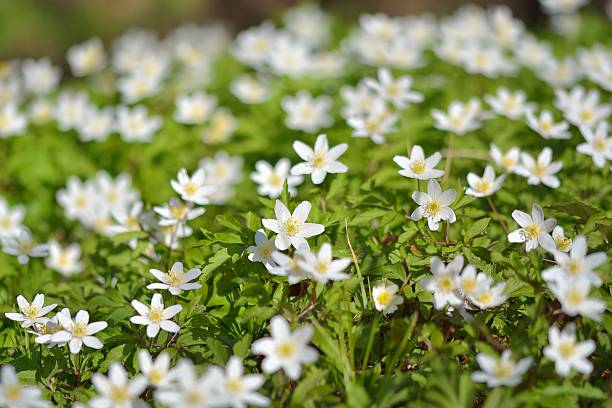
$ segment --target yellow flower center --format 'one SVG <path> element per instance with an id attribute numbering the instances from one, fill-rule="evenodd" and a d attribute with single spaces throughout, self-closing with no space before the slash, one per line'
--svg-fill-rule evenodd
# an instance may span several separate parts
<path id="1" fill-rule="evenodd" d="M 568 302 L 572 305 L 576 306 L 580 304 L 584 301 L 585 297 L 584 293 L 581 291 L 577 289 L 571 288 L 568 292 L 566 297 Z"/>
<path id="2" fill-rule="evenodd" d="M 240 393 L 245 390 L 244 382 L 241 379 L 237 378 L 231 378 L 227 380 L 226 384 L 226 388 L 228 392 L 232 394 L 236 394 Z"/>
<path id="3" fill-rule="evenodd" d="M 424 160 L 415 160 L 411 162 L 410 167 L 411 171 L 415 174 L 419 175 L 424 173 L 426 168 L 426 166 Z"/>
<path id="4" fill-rule="evenodd" d="M 40 308 L 34 305 L 28 305 L 25 309 L 24 307 L 23 313 L 26 317 L 31 318 L 35 318 L 39 316 L 40 312 Z"/>
<path id="5" fill-rule="evenodd" d="M 480 179 L 480 180 L 476 182 L 474 186 L 475 190 L 476 190 L 482 193 L 488 193 L 491 189 L 491 184 L 489 180 L 485 179 Z"/>
<path id="6" fill-rule="evenodd" d="M 541 229 L 539 225 L 535 223 L 529 223 L 523 230 L 525 235 L 529 240 L 533 240 L 537 239 L 540 234 Z"/>
<path id="7" fill-rule="evenodd" d="M 580 272 L 582 268 L 582 264 L 579 260 L 573 259 L 571 259 L 568 263 L 567 268 L 568 272 L 572 275 L 576 275 Z"/>
<path id="8" fill-rule="evenodd" d="M 112 401 L 118 404 L 126 403 L 126 402 L 130 401 L 130 394 L 127 386 L 123 385 L 121 386 L 113 386 L 110 391 L 109 396 Z"/>
<path id="9" fill-rule="evenodd" d="M 154 368 L 149 372 L 148 376 L 149 380 L 152 384 L 157 385 L 161 384 L 165 377 L 165 373 L 162 370 Z"/>
<path id="10" fill-rule="evenodd" d="M 367 132 L 371 134 L 375 134 L 380 132 L 381 130 L 381 125 L 382 121 L 377 118 L 371 118 L 366 121 L 365 126 Z"/>
<path id="11" fill-rule="evenodd" d="M 75 323 L 73 328 L 72 333 L 74 337 L 83 337 L 87 335 L 87 325 L 83 323 Z"/>
<path id="12" fill-rule="evenodd" d="M 273 186 L 278 188 L 282 186 L 284 182 L 284 178 L 280 177 L 277 173 L 273 172 L 270 176 L 269 179 L 269 183 Z"/>
<path id="13" fill-rule="evenodd" d="M 386 87 L 387 94 L 393 97 L 395 97 L 400 96 L 401 92 L 401 88 L 400 87 L 397 83 L 393 82 Z"/>
<path id="14" fill-rule="evenodd" d="M 459 116 L 458 116 L 455 115 L 450 117 L 450 125 L 451 123 L 452 127 L 457 128 L 461 126 L 463 122 L 462 118 Z"/>
<path id="15" fill-rule="evenodd" d="M 590 109 L 586 109 L 581 111 L 579 116 L 580 116 L 581 121 L 584 122 L 588 123 L 589 122 L 593 119 L 594 115 L 594 112 Z"/>
<path id="16" fill-rule="evenodd" d="M 327 273 L 329 269 L 329 263 L 321 261 L 317 261 L 315 268 L 318 273 L 323 275 Z"/>
<path id="17" fill-rule="evenodd" d="M 3 393 L 5 397 L 8 401 L 18 401 L 22 398 L 23 394 L 23 388 L 20 384 L 16 383 L 18 384 L 8 384 L 4 385 L 3 389 Z"/>
<path id="18" fill-rule="evenodd" d="M 6 216 L 1 219 L 0 220 L 0 226 L 4 229 L 8 229 L 12 227 L 12 219 L 7 216 Z"/>
<path id="19" fill-rule="evenodd" d="M 295 235 L 301 230 L 302 226 L 301 222 L 296 218 L 292 216 L 291 215 L 283 224 L 283 230 L 285 235 L 289 236 L 293 236 Z"/>
<path id="20" fill-rule="evenodd" d="M 67 252 L 63 250 L 59 256 L 58 262 L 59 266 L 64 267 L 66 267 L 70 265 L 70 258 Z"/>
<path id="21" fill-rule="evenodd" d="M 81 209 L 87 206 L 87 197 L 83 195 L 81 195 L 77 197 L 75 201 L 75 205 L 76 207 Z"/>
<path id="22" fill-rule="evenodd" d="M 281 358 L 290 358 L 295 354 L 296 350 L 296 349 L 295 345 L 291 342 L 287 341 L 284 341 L 279 344 L 278 343 L 277 350 L 276 350 L 278 354 Z"/>
<path id="23" fill-rule="evenodd" d="M 498 361 L 496 364 L 494 371 L 495 376 L 499 378 L 505 378 L 511 376 L 513 371 L 514 366 L 513 364 L 508 362 Z"/>
<path id="24" fill-rule="evenodd" d="M 185 185 L 184 189 L 186 194 L 190 196 L 191 196 L 195 195 L 198 190 L 198 186 L 193 182 L 189 182 Z"/>
<path id="25" fill-rule="evenodd" d="M 324 154 L 320 153 L 315 153 L 310 160 L 310 161 L 313 166 L 314 167 L 319 168 L 323 166 L 326 162 L 326 157 Z"/>
<path id="26" fill-rule="evenodd" d="M 508 155 L 503 155 L 500 161 L 500 164 L 507 170 L 511 168 L 516 164 L 516 160 L 515 160 Z"/>
<path id="27" fill-rule="evenodd" d="M 607 139 L 603 137 L 595 137 L 593 141 L 593 146 L 596 151 L 601 152 L 605 151 L 607 147 Z"/>
<path id="28" fill-rule="evenodd" d="M 152 307 L 149 311 L 147 315 L 149 320 L 153 323 L 159 323 L 163 318 L 163 308 L 159 307 L 154 308 Z"/>
<path id="29" fill-rule="evenodd" d="M 446 277 L 440 278 L 438 282 L 438 285 L 440 289 L 444 292 L 451 292 L 454 288 L 455 287 L 452 278 L 451 278 L 447 276 Z"/>
<path id="30" fill-rule="evenodd" d="M 391 293 L 386 290 L 383 290 L 378 294 L 376 299 L 378 303 L 384 307 L 385 306 L 389 305 L 391 302 L 393 297 Z"/>
<path id="31" fill-rule="evenodd" d="M 556 246 L 559 250 L 564 251 L 571 247 L 572 241 L 568 238 L 562 235 L 560 235 L 555 238 L 555 242 Z"/>
<path id="32" fill-rule="evenodd" d="M 573 356 L 576 350 L 576 346 L 574 342 L 572 341 L 567 341 L 560 344 L 559 349 L 559 353 L 562 357 L 567 359 Z"/>
<path id="33" fill-rule="evenodd" d="M 540 178 L 545 176 L 547 173 L 548 167 L 539 163 L 537 163 L 532 169 L 532 173 L 536 176 Z"/>
<path id="34" fill-rule="evenodd" d="M 427 203 L 425 207 L 425 211 L 431 216 L 437 216 L 441 211 L 442 207 L 441 203 L 437 200 L 432 199 Z"/>
<path id="35" fill-rule="evenodd" d="M 180 272 L 173 272 L 171 271 L 167 273 L 167 281 L 169 285 L 174 286 L 178 286 L 183 282 L 183 278 L 184 274 Z"/>
<path id="36" fill-rule="evenodd" d="M 189 390 L 185 396 L 185 401 L 187 406 L 198 406 L 203 405 L 203 404 L 205 400 L 204 396 L 197 390 Z"/>
<path id="37" fill-rule="evenodd" d="M 540 123 L 540 129 L 545 133 L 549 133 L 552 129 L 552 122 L 549 120 L 542 120 Z"/>
<path id="38" fill-rule="evenodd" d="M 180 204 L 176 204 L 178 205 L 172 206 L 170 210 L 173 217 L 178 220 L 182 220 L 188 213 L 188 208 L 186 205 Z"/>
<path id="39" fill-rule="evenodd" d="M 492 299 L 492 294 L 490 291 L 486 291 L 479 294 L 476 297 L 479 303 L 486 305 L 490 303 Z"/>
<path id="40" fill-rule="evenodd" d="M 471 279 L 464 279 L 462 283 L 462 285 L 464 292 L 469 293 L 473 292 L 476 288 L 476 281 L 477 280 L 469 278 Z"/>
<path id="41" fill-rule="evenodd" d="M 126 221 L 126 224 L 129 229 L 134 230 L 140 230 L 140 226 L 137 218 L 135 217 L 128 217 Z"/>

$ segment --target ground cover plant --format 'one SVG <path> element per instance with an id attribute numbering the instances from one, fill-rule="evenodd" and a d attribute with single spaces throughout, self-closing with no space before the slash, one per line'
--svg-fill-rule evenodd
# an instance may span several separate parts
<path id="1" fill-rule="evenodd" d="M 610 23 L 579 1 L 541 0 L 553 27 L 531 32 L 504 7 L 464 7 L 447 17 L 365 14 L 352 23 L 308 3 L 233 36 L 222 25 L 186 25 L 163 37 L 149 31 L 131 30 L 108 45 L 92 38 L 67 50 L 68 73 L 47 59 L 5 62 L 0 72 L 0 234 L 3 251 L 0 257 L 0 406 L 187 407 L 303 406 L 392 407 L 568 407 L 609 405 L 612 318 L 609 314 L 612 140 L 609 131 L 612 60 Z"/>

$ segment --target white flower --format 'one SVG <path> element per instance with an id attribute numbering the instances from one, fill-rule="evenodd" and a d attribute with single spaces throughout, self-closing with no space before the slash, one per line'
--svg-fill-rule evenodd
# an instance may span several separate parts
<path id="1" fill-rule="evenodd" d="M 583 279 L 559 279 L 549 284 L 549 287 L 561 304 L 563 313 L 569 316 L 581 315 L 597 321 L 601 321 L 601 315 L 606 309 L 606 304 L 602 300 L 588 297 L 591 288 L 591 284 L 589 280 Z"/>
<path id="2" fill-rule="evenodd" d="M 102 70 L 106 65 L 106 57 L 102 41 L 98 38 L 92 38 L 82 43 L 74 46 L 73 46 L 68 50 L 67 59 L 72 71 L 75 76 L 85 76 Z"/>
<path id="3" fill-rule="evenodd" d="M 135 324 L 147 326 L 146 332 L 148 337 L 155 338 L 161 329 L 168 332 L 175 333 L 179 331 L 180 327 L 174 322 L 170 320 L 183 309 L 181 305 L 173 305 L 165 308 L 161 294 L 155 293 L 152 298 L 150 308 L 135 299 L 131 303 L 132 307 L 137 311 L 139 315 L 131 317 L 130 321 Z"/>
<path id="4" fill-rule="evenodd" d="M 536 73 L 540 79 L 555 87 L 569 87 L 576 83 L 582 75 L 580 68 L 575 60 L 571 57 L 567 57 L 561 61 L 554 58 L 549 60 L 541 67 L 539 67 Z M 566 15 L 564 16 L 559 16 L 552 20 L 553 24 L 558 22 L 562 25 L 566 25 L 567 21 L 571 24 L 575 23 L 571 16 Z M 564 27 L 562 29 L 564 30 L 568 27 Z"/>
<path id="5" fill-rule="evenodd" d="M 573 14 L 581 7 L 588 4 L 589 0 L 539 0 L 540 4 L 544 7 L 545 12 L 549 14 Z"/>
<path id="6" fill-rule="evenodd" d="M 154 387 L 159 388 L 164 388 L 169 386 L 172 379 L 172 376 L 169 370 L 170 361 L 170 357 L 167 352 L 163 351 L 159 354 L 155 360 L 153 360 L 150 353 L 145 349 L 141 349 L 138 353 L 138 362 L 139 370 L 146 379 L 147 382 Z"/>
<path id="7" fill-rule="evenodd" d="M 67 343 L 63 342 L 52 342 L 52 336 L 63 329 L 59 322 L 57 314 L 63 314 L 69 317 L 70 313 L 68 308 L 63 308 L 60 312 L 56 313 L 54 317 L 46 319 L 44 323 L 36 323 L 34 326 L 34 331 L 30 333 L 34 333 L 36 335 L 35 342 L 38 344 L 46 344 L 50 348 L 57 346 L 60 347 L 64 346 Z"/>
<path id="8" fill-rule="evenodd" d="M 274 44 L 274 40 L 278 33 L 271 21 L 266 21 L 258 26 L 252 27 L 239 33 L 236 38 L 234 48 L 232 53 L 239 61 L 252 66 L 261 66 L 268 58 L 271 52 Z"/>
<path id="9" fill-rule="evenodd" d="M 510 75 L 514 73 L 516 69 L 515 65 L 512 61 L 505 57 L 502 48 L 496 45 L 482 45 L 474 43 L 467 43 L 462 46 L 460 60 L 466 72 L 474 74 L 481 74 L 490 78 L 496 78 L 502 75 Z"/>
<path id="10" fill-rule="evenodd" d="M 175 100 L 176 109 L 173 116 L 176 122 L 184 124 L 202 124 L 206 122 L 217 105 L 217 98 L 214 96 L 208 95 L 203 92 L 196 92 L 186 95 L 179 95 Z"/>
<path id="11" fill-rule="evenodd" d="M 252 345 L 252 350 L 255 354 L 264 355 L 265 357 L 262 363 L 262 370 L 266 373 L 272 373 L 282 369 L 290 379 L 297 380 L 300 376 L 302 364 L 311 363 L 317 360 L 319 354 L 316 349 L 308 345 L 313 333 L 313 329 L 311 325 L 305 325 L 292 332 L 288 322 L 280 315 L 272 318 L 270 322 L 270 332 L 273 337 L 267 337 L 256 340 Z"/>
<path id="12" fill-rule="evenodd" d="M 264 227 L 276 233 L 275 246 L 280 250 L 286 250 L 291 246 L 298 248 L 303 244 L 308 245 L 306 238 L 312 237 L 323 233 L 324 229 L 324 225 L 313 223 L 307 223 L 306 221 L 311 209 L 311 203 L 307 201 L 302 201 L 291 214 L 287 207 L 280 200 L 276 200 L 275 207 L 275 213 L 276 219 L 263 219 L 262 223 Z"/>
<path id="13" fill-rule="evenodd" d="M 304 143 L 300 141 L 295 141 L 292 146 L 296 152 L 305 162 L 294 165 L 291 169 L 291 175 L 299 175 L 310 174 L 313 184 L 322 184 L 328 172 L 334 174 L 348 172 L 348 167 L 336 160 L 348 149 L 348 144 L 344 143 L 335 146 L 330 149 L 328 143 L 326 134 L 320 134 L 317 138 L 315 143 L 314 150 Z"/>
<path id="14" fill-rule="evenodd" d="M 117 130 L 125 142 L 151 142 L 155 134 L 162 127 L 162 118 L 158 116 L 149 116 L 146 106 L 139 105 L 131 109 L 125 106 L 119 106 L 116 111 L 117 119 Z"/>
<path id="15" fill-rule="evenodd" d="M 487 165 L 485 168 L 483 176 L 479 177 L 475 174 L 470 172 L 467 176 L 467 180 L 470 187 L 466 189 L 466 194 L 476 197 L 485 197 L 493 194 L 500 189 L 505 179 L 505 174 L 495 179 L 495 171 L 491 166 Z"/>
<path id="16" fill-rule="evenodd" d="M 471 302 L 482 310 L 496 307 L 502 304 L 508 299 L 508 295 L 505 294 L 505 282 L 500 282 L 495 285 L 491 285 L 491 280 L 481 280 L 477 285 L 473 293 L 467 296 Z"/>
<path id="17" fill-rule="evenodd" d="M 156 390 L 154 395 L 155 401 L 169 407 L 178 408 L 206 408 L 220 406 L 222 401 L 218 395 L 221 381 L 217 372 L 213 370 L 209 370 L 199 378 L 196 369 L 191 360 L 181 360 L 177 365 L 173 373 L 173 377 L 177 379 L 177 384 L 173 387 L 166 387 Z"/>
<path id="18" fill-rule="evenodd" d="M 384 143 L 386 134 L 396 131 L 395 124 L 399 119 L 398 115 L 391 113 L 387 108 L 385 102 L 376 98 L 370 110 L 368 110 L 366 115 L 350 117 L 347 120 L 348 125 L 353 128 L 352 136 L 359 138 L 370 138 L 374 143 L 379 144 Z"/>
<path id="19" fill-rule="evenodd" d="M 200 168 L 190 177 L 184 167 L 178 173 L 177 180 L 171 180 L 172 188 L 180 195 L 183 200 L 201 205 L 208 204 L 209 202 L 209 195 L 213 193 L 217 187 L 206 184 L 206 174 L 204 169 Z"/>
<path id="20" fill-rule="evenodd" d="M 14 102 L 10 102 L 0 107 L 0 139 L 12 136 L 17 136 L 22 134 L 25 132 L 27 125 L 27 119 L 25 115 L 19 112 L 15 103 Z"/>
<path id="21" fill-rule="evenodd" d="M 496 95 L 486 95 L 484 98 L 487 103 L 491 106 L 494 112 L 498 114 L 514 120 L 519 119 L 519 118 L 535 108 L 535 104 L 527 102 L 526 94 L 522 91 L 517 91 L 513 93 L 505 87 L 501 87 L 496 90 Z"/>
<path id="22" fill-rule="evenodd" d="M 457 285 L 457 281 L 460 273 L 463 268 L 464 261 L 463 256 L 459 255 L 446 265 L 441 260 L 439 257 L 432 257 L 430 261 L 430 267 L 433 277 L 425 277 L 421 282 L 422 286 L 427 290 L 433 293 L 434 303 L 435 308 L 439 310 L 444 308 L 447 304 L 454 307 L 460 306 L 465 303 Z"/>
<path id="23" fill-rule="evenodd" d="M 63 329 L 51 336 L 51 341 L 55 343 L 68 343 L 69 348 L 71 353 L 76 354 L 81 351 L 83 344 L 91 348 L 100 349 L 103 347 L 103 343 L 93 335 L 109 326 L 106 321 L 101 321 L 89 323 L 89 312 L 82 310 L 78 311 L 73 321 L 69 311 L 66 310 L 56 315 L 59 323 Z"/>
<path id="24" fill-rule="evenodd" d="M 519 384 L 522 376 L 529 368 L 533 361 L 532 357 L 527 357 L 522 359 L 517 362 L 513 360 L 510 350 L 505 350 L 499 358 L 488 355 L 484 353 L 480 353 L 475 357 L 482 371 L 473 372 L 471 376 L 472 380 L 476 382 L 486 382 L 488 387 L 492 388 L 500 386 L 506 386 L 513 387 Z"/>
<path id="25" fill-rule="evenodd" d="M 224 406 L 228 406 L 234 408 L 246 408 L 251 405 L 260 406 L 266 406 L 270 404 L 270 399 L 257 392 L 258 389 L 264 384 L 265 380 L 264 376 L 257 374 L 250 374 L 244 375 L 244 367 L 242 361 L 239 357 L 231 356 L 224 370 L 218 367 L 211 367 L 210 370 L 218 371 L 218 375 L 221 379 L 219 384 L 220 396 Z"/>
<path id="26" fill-rule="evenodd" d="M 18 235 L 6 237 L 2 238 L 3 251 L 8 254 L 16 256 L 19 263 L 23 265 L 29 263 L 30 258 L 33 257 L 43 258 L 47 256 L 48 252 L 48 244 L 36 244 L 27 228 L 22 228 Z"/>
<path id="27" fill-rule="evenodd" d="M 57 304 L 52 304 L 44 307 L 44 295 L 39 293 L 34 298 L 30 304 L 21 294 L 17 298 L 17 302 L 21 313 L 5 313 L 5 316 L 9 319 L 15 321 L 22 322 L 21 327 L 26 328 L 33 326 L 35 324 L 44 324 L 47 318 L 43 317 L 57 307 Z"/>
<path id="28" fill-rule="evenodd" d="M 109 135 L 114 129 L 114 113 L 113 109 L 109 107 L 101 109 L 98 109 L 92 106 L 84 109 L 82 121 L 77 126 L 77 131 L 79 135 L 79 140 L 84 142 L 93 141 L 103 141 L 107 139 Z"/>
<path id="29" fill-rule="evenodd" d="M 143 71 L 139 70 L 133 72 L 128 75 L 117 80 L 117 89 L 121 95 L 123 103 L 132 104 L 138 102 L 144 99 L 158 94 L 161 89 L 161 77 L 154 75 L 150 75 Z"/>
<path id="30" fill-rule="evenodd" d="M 490 156 L 494 161 L 496 165 L 505 171 L 510 172 L 514 172 L 518 166 L 520 157 L 520 152 L 519 148 L 515 147 L 510 149 L 505 153 L 501 152 L 501 151 L 495 144 L 491 144 L 490 149 Z"/>
<path id="31" fill-rule="evenodd" d="M 579 279 L 588 281 L 592 286 L 600 286 L 603 282 L 601 278 L 594 270 L 606 262 L 607 257 L 605 252 L 598 252 L 587 255 L 587 245 L 585 236 L 579 235 L 574 240 L 569 254 L 562 252 L 554 251 L 553 253 L 557 266 L 549 268 L 542 272 L 542 278 L 548 282 L 556 282 L 560 280 L 566 280 Z"/>
<path id="32" fill-rule="evenodd" d="M 452 132 L 458 135 L 462 135 L 473 130 L 480 128 L 481 124 L 476 112 L 472 110 L 467 106 L 458 101 L 454 101 L 449 106 L 447 114 L 437 109 L 433 109 L 431 112 L 435 122 L 435 128 Z"/>
<path id="33" fill-rule="evenodd" d="M 329 281 L 343 280 L 349 278 L 350 275 L 342 272 L 351 264 L 351 258 L 343 258 L 334 260 L 332 256 L 332 246 L 328 243 L 324 243 L 320 248 L 319 252 L 315 254 L 309 250 L 303 251 L 301 258 L 298 258 L 297 262 L 301 269 L 307 273 L 312 278 L 318 282 L 325 283 Z"/>
<path id="34" fill-rule="evenodd" d="M 310 48 L 303 42 L 287 35 L 282 35 L 275 38 L 269 55 L 268 62 L 273 73 L 280 75 L 285 75 L 294 78 L 302 76 L 310 70 L 310 63 L 313 57 Z"/>
<path id="35" fill-rule="evenodd" d="M 556 224 L 556 219 L 550 218 L 545 220 L 542 208 L 537 204 L 533 204 L 532 209 L 532 216 L 526 213 L 515 209 L 512 213 L 513 219 L 518 223 L 521 228 L 508 234 L 508 241 L 514 243 L 521 243 L 526 242 L 526 251 L 528 252 L 536 248 L 541 245 L 545 250 L 550 250 L 555 248 L 555 243 L 550 234 Z"/>
<path id="36" fill-rule="evenodd" d="M 131 408 L 135 406 L 134 402 L 138 397 L 147 387 L 147 381 L 143 376 L 139 375 L 131 379 L 128 379 L 127 373 L 121 364 L 117 362 L 112 362 L 109 368 L 108 377 L 98 373 L 94 373 L 91 379 L 92 383 L 99 394 L 91 399 L 87 404 L 92 408 Z"/>
<path id="37" fill-rule="evenodd" d="M 521 163 L 515 170 L 516 174 L 526 177 L 529 185 L 537 185 L 541 183 L 552 188 L 558 188 L 560 185 L 560 180 L 554 175 L 562 169 L 563 163 L 559 161 L 555 162 L 552 162 L 552 149 L 545 147 L 538 156 L 537 161 L 529 154 L 525 152 L 521 152 Z"/>
<path id="38" fill-rule="evenodd" d="M 45 262 L 46 267 L 60 272 L 63 276 L 68 276 L 79 273 L 83 270 L 84 266 L 82 262 L 80 262 L 81 252 L 81 247 L 77 244 L 71 244 L 63 248 L 57 241 L 49 241 L 49 255 Z"/>
<path id="39" fill-rule="evenodd" d="M 606 160 L 612 161 L 612 138 L 608 136 L 609 123 L 606 121 L 601 121 L 597 126 L 594 131 L 590 128 L 583 126 L 580 127 L 580 131 L 586 142 L 578 145 L 576 149 L 580 153 L 591 156 L 594 163 L 597 167 L 602 168 L 606 166 Z"/>
<path id="40" fill-rule="evenodd" d="M 331 17 L 320 6 L 314 3 L 303 3 L 284 11 L 283 16 L 284 26 L 293 34 L 298 38 L 313 47 L 319 47 L 325 45 L 331 33 Z M 317 27 L 317 30 L 313 30 L 312 27 Z"/>
<path id="41" fill-rule="evenodd" d="M 56 194 L 56 198 L 58 202 L 64 209 L 65 215 L 68 219 L 82 219 L 97 201 L 98 193 L 94 184 L 90 182 L 81 182 L 77 177 L 73 176 L 67 180 L 66 189 L 59 190 Z"/>
<path id="42" fill-rule="evenodd" d="M 263 263 L 266 267 L 274 265 L 274 261 L 272 259 L 272 253 L 277 249 L 274 243 L 274 239 L 268 239 L 266 233 L 261 228 L 255 232 L 254 241 L 255 239 L 255 245 L 247 248 L 249 252 L 248 259 L 253 262 L 259 262 Z"/>
<path id="43" fill-rule="evenodd" d="M 201 207 L 193 208 L 191 203 L 186 203 L 174 197 L 170 202 L 162 206 L 156 206 L 152 208 L 156 213 L 162 217 L 160 225 L 165 227 L 183 224 L 200 216 L 205 213 L 205 209 Z"/>
<path id="44" fill-rule="evenodd" d="M 49 99 L 41 98 L 37 98 L 30 103 L 28 111 L 28 116 L 32 123 L 37 125 L 41 125 L 46 124 L 53 118 L 54 111 L 53 110 L 53 105 Z"/>
<path id="45" fill-rule="evenodd" d="M 332 101 L 330 97 L 324 95 L 315 98 L 307 91 L 300 91 L 294 96 L 284 96 L 280 104 L 287 115 L 285 122 L 286 126 L 291 129 L 301 130 L 310 133 L 317 132 L 319 129 L 331 126 L 333 122 L 330 112 Z"/>
<path id="46" fill-rule="evenodd" d="M 257 191 L 259 195 L 267 196 L 273 198 L 279 197 L 283 191 L 284 184 L 287 183 L 288 191 L 293 198 L 297 193 L 295 187 L 303 182 L 303 177 L 289 174 L 291 165 L 287 158 L 283 158 L 278 161 L 274 167 L 266 161 L 260 160 L 256 162 L 255 167 L 256 171 L 251 173 L 250 178 L 259 185 Z"/>
<path id="47" fill-rule="evenodd" d="M 102 200 L 105 207 L 107 207 L 111 211 L 126 211 L 132 203 L 138 200 L 139 196 L 139 192 L 133 189 L 131 176 L 125 173 L 121 173 L 114 179 L 105 171 L 101 171 L 96 174 L 94 181 L 99 196 L 98 198 Z"/>
<path id="48" fill-rule="evenodd" d="M 307 273 L 302 269 L 298 260 L 302 259 L 304 253 L 309 249 L 305 244 L 298 247 L 291 257 L 279 251 L 273 251 L 271 256 L 272 264 L 266 266 L 269 272 L 274 275 L 281 276 L 286 276 L 290 285 L 292 285 L 299 282 L 307 277 Z"/>
<path id="49" fill-rule="evenodd" d="M 14 368 L 7 364 L 0 367 L 0 406 L 11 408 L 39 408 L 51 407 L 50 403 L 42 399 L 42 392 L 38 387 L 32 386 L 26 386 L 20 383 Z"/>
<path id="50" fill-rule="evenodd" d="M 567 103 L 563 110 L 566 118 L 569 122 L 579 127 L 583 126 L 593 129 L 601 121 L 606 119 L 612 111 L 612 106 L 609 104 L 600 104 L 599 101 L 600 96 L 598 90 L 592 90 L 585 94 L 583 88 L 576 88 L 575 93 L 570 93 L 565 102 Z M 558 95 L 562 98 L 561 93 Z M 563 104 L 563 100 L 559 101 Z"/>
<path id="51" fill-rule="evenodd" d="M 372 296 L 376 310 L 381 312 L 384 314 L 394 313 L 397 309 L 404 301 L 403 297 L 397 293 L 400 287 L 392 283 L 388 284 L 381 282 L 372 289 Z"/>
<path id="52" fill-rule="evenodd" d="M 17 236 L 23 227 L 22 225 L 25 214 L 25 209 L 22 205 L 17 205 L 11 208 L 9 207 L 7 202 L 0 196 L 0 240 L 2 237 Z"/>
<path id="53" fill-rule="evenodd" d="M 399 174 L 405 177 L 423 180 L 438 178 L 444 175 L 444 171 L 436 169 L 435 168 L 441 159 L 441 155 L 438 151 L 429 157 L 425 158 L 423 150 L 420 145 L 414 145 L 411 150 L 410 158 L 397 155 L 393 157 L 393 161 L 403 169 L 399 170 Z"/>
<path id="54" fill-rule="evenodd" d="M 493 279 L 482 272 L 477 273 L 476 267 L 468 263 L 455 280 L 455 284 L 462 295 L 467 298 L 476 292 L 481 287 L 486 285 L 490 286 Z"/>
<path id="55" fill-rule="evenodd" d="M 64 91 L 59 95 L 55 104 L 55 109 L 54 116 L 60 130 L 65 132 L 69 130 L 76 129 L 82 124 L 85 113 L 91 106 L 89 98 L 85 92 L 78 92 Z"/>
<path id="56" fill-rule="evenodd" d="M 207 175 L 206 184 L 217 188 L 209 196 L 210 202 L 221 204 L 226 202 L 234 193 L 234 185 L 240 182 L 243 176 L 242 172 L 243 160 L 242 156 L 230 156 L 224 151 L 218 151 L 213 158 L 204 158 L 199 162 L 199 167 L 204 169 Z"/>
<path id="57" fill-rule="evenodd" d="M 379 97 L 391 103 L 398 108 L 405 108 L 410 103 L 415 103 L 422 102 L 424 98 L 423 95 L 410 89 L 412 84 L 412 78 L 408 76 L 404 76 L 394 79 L 389 70 L 385 68 L 380 68 L 378 71 L 378 80 L 371 78 L 365 78 L 364 84 L 378 94 Z"/>
<path id="58" fill-rule="evenodd" d="M 592 363 L 586 358 L 593 353 L 596 348 L 596 343 L 592 340 L 588 340 L 581 342 L 577 342 L 576 335 L 576 328 L 575 323 L 571 322 L 566 324 L 561 332 L 555 325 L 550 327 L 548 336 L 549 340 L 549 344 L 543 349 L 544 356 L 555 362 L 555 369 L 558 374 L 564 377 L 568 376 L 572 367 L 582 374 L 590 374 L 593 368 Z"/>
<path id="59" fill-rule="evenodd" d="M 571 134 L 568 132 L 569 124 L 564 121 L 558 123 L 554 123 L 554 119 L 552 113 L 547 110 L 543 110 L 538 118 L 534 115 L 533 111 L 527 111 L 527 123 L 530 128 L 539 134 L 545 139 L 567 139 L 571 138 Z"/>
<path id="60" fill-rule="evenodd" d="M 175 262 L 170 270 L 166 273 L 163 272 L 157 269 L 151 269 L 148 271 L 156 277 L 161 283 L 153 283 L 148 285 L 146 289 L 167 289 L 171 294 L 176 296 L 184 290 L 195 290 L 202 287 L 201 283 L 194 282 L 190 282 L 199 277 L 202 273 L 201 269 L 195 268 L 190 269 L 185 273 L 182 262 Z"/>
<path id="61" fill-rule="evenodd" d="M 439 183 L 431 178 L 428 183 L 428 193 L 417 191 L 413 192 L 412 199 L 419 205 L 410 216 L 414 222 L 426 217 L 428 221 L 428 226 L 430 230 L 435 231 L 439 230 L 439 221 L 444 220 L 450 223 L 455 222 L 456 218 L 454 211 L 448 206 L 456 199 L 456 191 L 453 189 L 449 189 L 442 192 Z"/>
<path id="62" fill-rule="evenodd" d="M 269 99 L 270 93 L 269 85 L 258 79 L 248 75 L 241 75 L 232 81 L 230 85 L 230 90 L 234 96 L 235 96 L 242 102 L 248 104 L 257 104 L 262 103 Z"/>
<path id="63" fill-rule="evenodd" d="M 228 109 L 222 107 L 216 109 L 210 116 L 208 125 L 202 132 L 202 139 L 205 143 L 212 144 L 218 144 L 228 142 L 238 125 L 238 121 L 236 118 Z"/>
<path id="64" fill-rule="evenodd" d="M 367 115 L 376 102 L 380 103 L 380 99 L 361 81 L 356 87 L 344 86 L 340 89 L 340 94 L 346 105 L 341 111 L 342 115 L 345 119 L 352 117 L 358 117 Z"/>
<path id="65" fill-rule="evenodd" d="M 50 62 L 49 58 L 42 58 L 38 60 L 29 59 L 24 61 L 22 67 L 22 73 L 25 87 L 28 91 L 37 95 L 45 95 L 56 89 L 60 81 L 61 75 L 61 71 L 59 67 L 53 66 Z"/>
<path id="66" fill-rule="evenodd" d="M 569 252 L 572 246 L 572 240 L 564 235 L 564 230 L 560 225 L 556 225 L 552 232 L 552 237 L 555 243 L 555 250 L 563 252 Z"/>

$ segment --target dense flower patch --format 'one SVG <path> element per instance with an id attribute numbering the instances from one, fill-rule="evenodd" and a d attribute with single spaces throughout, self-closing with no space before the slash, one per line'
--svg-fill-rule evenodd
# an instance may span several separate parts
<path id="1" fill-rule="evenodd" d="M 609 399 L 612 319 L 609 315 L 612 140 L 609 129 L 612 58 L 610 21 L 578 10 L 587 1 L 540 0 L 557 31 L 531 33 L 505 8 L 463 7 L 449 17 L 362 15 L 354 26 L 309 4 L 286 11 L 277 22 L 267 21 L 232 37 L 222 25 L 184 25 L 162 39 L 150 31 L 132 30 L 107 45 L 95 38 L 69 48 L 66 75 L 47 58 L 6 62 L 0 71 L 0 235 L 3 251 L 0 262 L 0 406 L 185 407 L 306 406 L 392 407 L 399 406 L 448 407 L 595 406 Z"/>

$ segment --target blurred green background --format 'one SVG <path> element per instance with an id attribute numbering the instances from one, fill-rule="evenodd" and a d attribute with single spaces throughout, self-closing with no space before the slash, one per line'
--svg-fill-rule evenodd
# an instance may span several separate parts
<path id="1" fill-rule="evenodd" d="M 163 33 L 185 22 L 223 21 L 233 29 L 240 29 L 278 15 L 286 7 L 301 3 L 297 0 L 0 0 L 0 56 L 4 59 L 49 55 L 57 62 L 62 61 L 65 51 L 70 45 L 98 35 L 106 42 L 131 27 L 151 28 Z M 430 11 L 437 13 L 447 13 L 464 3 L 476 3 L 481 5 L 508 4 L 515 13 L 532 25 L 543 21 L 537 0 L 508 0 L 502 1 L 480 0 L 474 1 L 444 0 L 325 0 L 318 2 L 325 8 L 352 18 L 365 11 L 383 11 L 390 14 L 408 14 Z M 595 0 L 589 7 L 603 9 L 606 0 Z"/>

